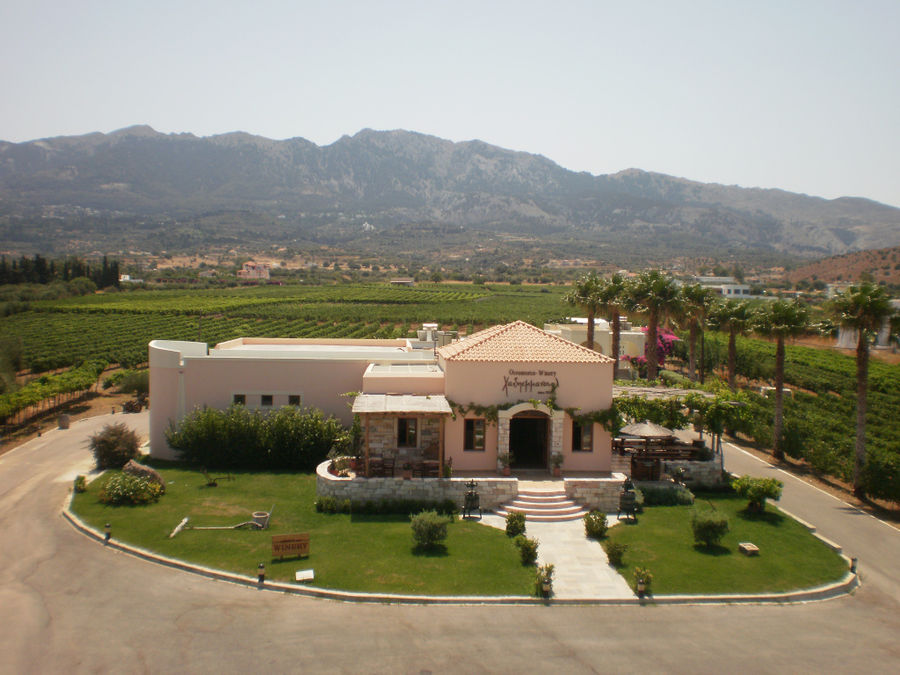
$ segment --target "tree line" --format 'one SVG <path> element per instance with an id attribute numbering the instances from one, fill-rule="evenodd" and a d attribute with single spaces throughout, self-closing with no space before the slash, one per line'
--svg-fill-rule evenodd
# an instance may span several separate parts
<path id="1" fill-rule="evenodd" d="M 22 255 L 19 259 L 8 260 L 4 255 L 0 260 L 0 285 L 29 283 L 36 284 L 48 284 L 59 281 L 66 282 L 82 278 L 90 279 L 98 288 L 119 287 L 119 263 L 116 259 L 110 260 L 104 255 L 100 264 L 91 264 L 76 257 L 68 257 L 61 259 L 47 259 L 36 253 L 32 259 Z"/>

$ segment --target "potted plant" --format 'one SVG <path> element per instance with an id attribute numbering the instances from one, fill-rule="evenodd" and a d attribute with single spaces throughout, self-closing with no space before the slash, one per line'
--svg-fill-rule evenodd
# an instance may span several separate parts
<path id="1" fill-rule="evenodd" d="M 511 472 L 510 467 L 513 460 L 513 454 L 509 452 L 498 453 L 498 463 L 504 476 L 509 476 Z"/>
<path id="2" fill-rule="evenodd" d="M 408 461 L 403 463 L 402 468 L 402 476 L 404 480 L 410 480 L 412 477 L 412 464 Z"/>
<path id="3" fill-rule="evenodd" d="M 552 585 L 555 568 L 552 563 L 548 563 L 538 567 L 536 571 L 535 582 L 535 589 L 537 594 L 548 599 L 552 593 Z"/>
<path id="4" fill-rule="evenodd" d="M 642 598 L 645 594 L 649 594 L 653 576 L 647 568 L 637 567 L 633 571 L 637 595 Z"/>
<path id="5" fill-rule="evenodd" d="M 551 455 L 550 460 L 552 468 L 552 472 L 554 477 L 561 477 L 561 467 L 563 463 L 563 457 L 562 453 L 557 452 L 553 452 Z"/>

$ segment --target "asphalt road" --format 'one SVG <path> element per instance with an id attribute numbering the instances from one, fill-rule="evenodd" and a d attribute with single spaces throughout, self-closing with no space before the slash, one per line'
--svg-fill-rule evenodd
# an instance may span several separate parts
<path id="1" fill-rule="evenodd" d="M 53 431 L 0 458 L 0 673 L 109 672 L 511 672 L 895 672 L 900 661 L 900 607 L 896 594 L 897 533 L 868 517 L 836 512 L 835 534 L 822 522 L 822 532 L 840 541 L 840 516 L 847 519 L 849 530 L 871 531 L 845 543 L 872 576 L 852 597 L 790 606 L 594 607 L 424 607 L 341 603 L 260 591 L 165 568 L 110 550 L 76 532 L 59 514 L 73 476 L 91 462 L 85 439 L 109 421 L 123 421 L 146 430 L 146 415 L 102 416 L 74 424 L 68 431 Z M 817 524 L 819 513 L 805 514 L 793 502 L 793 486 L 785 493 L 785 505 Z"/>

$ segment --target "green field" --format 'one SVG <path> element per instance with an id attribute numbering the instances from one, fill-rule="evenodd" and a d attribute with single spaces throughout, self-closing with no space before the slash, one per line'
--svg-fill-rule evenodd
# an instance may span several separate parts
<path id="1" fill-rule="evenodd" d="M 765 514 L 754 516 L 744 513 L 745 499 L 732 495 L 698 494 L 695 506 L 654 506 L 645 508 L 636 525 L 623 523 L 609 530 L 609 539 L 627 544 L 625 565 L 620 571 L 633 586 L 633 568 L 646 567 L 653 573 L 652 590 L 654 594 L 712 594 L 780 592 L 811 587 L 839 580 L 848 571 L 845 561 L 795 521 L 769 506 Z M 708 550 L 694 544 L 691 526 L 691 513 L 694 508 L 718 510 L 729 517 L 730 529 L 718 547 Z M 737 544 L 744 541 L 752 542 L 760 548 L 760 555 L 751 557 L 738 553 Z"/>
<path id="2" fill-rule="evenodd" d="M 549 286 L 504 286 L 456 284 L 425 284 L 410 288 L 394 288 L 384 284 L 345 284 L 324 286 L 290 285 L 188 290 L 128 291 L 30 303 L 29 310 L 5 317 L 0 324 L 0 338 L 21 339 L 26 364 L 36 372 L 73 365 L 91 357 L 130 366 L 146 362 L 147 344 L 151 339 L 198 340 L 212 344 L 242 336 L 275 337 L 404 337 L 423 322 L 439 322 L 443 327 L 469 333 L 484 326 L 521 319 L 538 325 L 564 315 L 567 309 L 560 299 L 565 288 Z"/>
<path id="3" fill-rule="evenodd" d="M 96 497 L 105 476 L 91 483 L 87 492 L 74 495 L 73 510 L 98 530 L 108 521 L 114 538 L 170 557 L 255 577 L 258 562 L 266 562 L 267 579 L 293 581 L 296 569 L 315 569 L 315 586 L 356 591 L 438 595 L 530 595 L 533 582 L 534 569 L 522 566 L 516 546 L 502 531 L 469 521 L 456 520 L 449 525 L 446 546 L 429 553 L 415 550 L 408 517 L 399 516 L 324 514 L 315 512 L 315 476 L 303 474 L 235 473 L 235 481 L 220 480 L 218 488 L 208 488 L 201 473 L 168 466 L 159 470 L 167 483 L 167 492 L 158 503 L 144 506 L 105 506 Z M 271 535 L 309 532 L 310 557 L 280 561 L 271 557 Z M 193 526 L 233 525 L 249 520 L 253 511 L 268 511 L 273 507 L 269 530 L 184 530 L 171 540 L 168 535 L 186 515 Z"/>

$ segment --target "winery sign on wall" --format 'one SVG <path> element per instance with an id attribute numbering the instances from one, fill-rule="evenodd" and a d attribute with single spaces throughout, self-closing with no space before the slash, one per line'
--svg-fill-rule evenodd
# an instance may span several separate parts
<path id="1" fill-rule="evenodd" d="M 556 371 L 535 370 L 529 371 L 510 369 L 507 374 L 503 375 L 502 391 L 508 396 L 511 392 L 519 394 L 550 394 L 559 384 Z"/>

